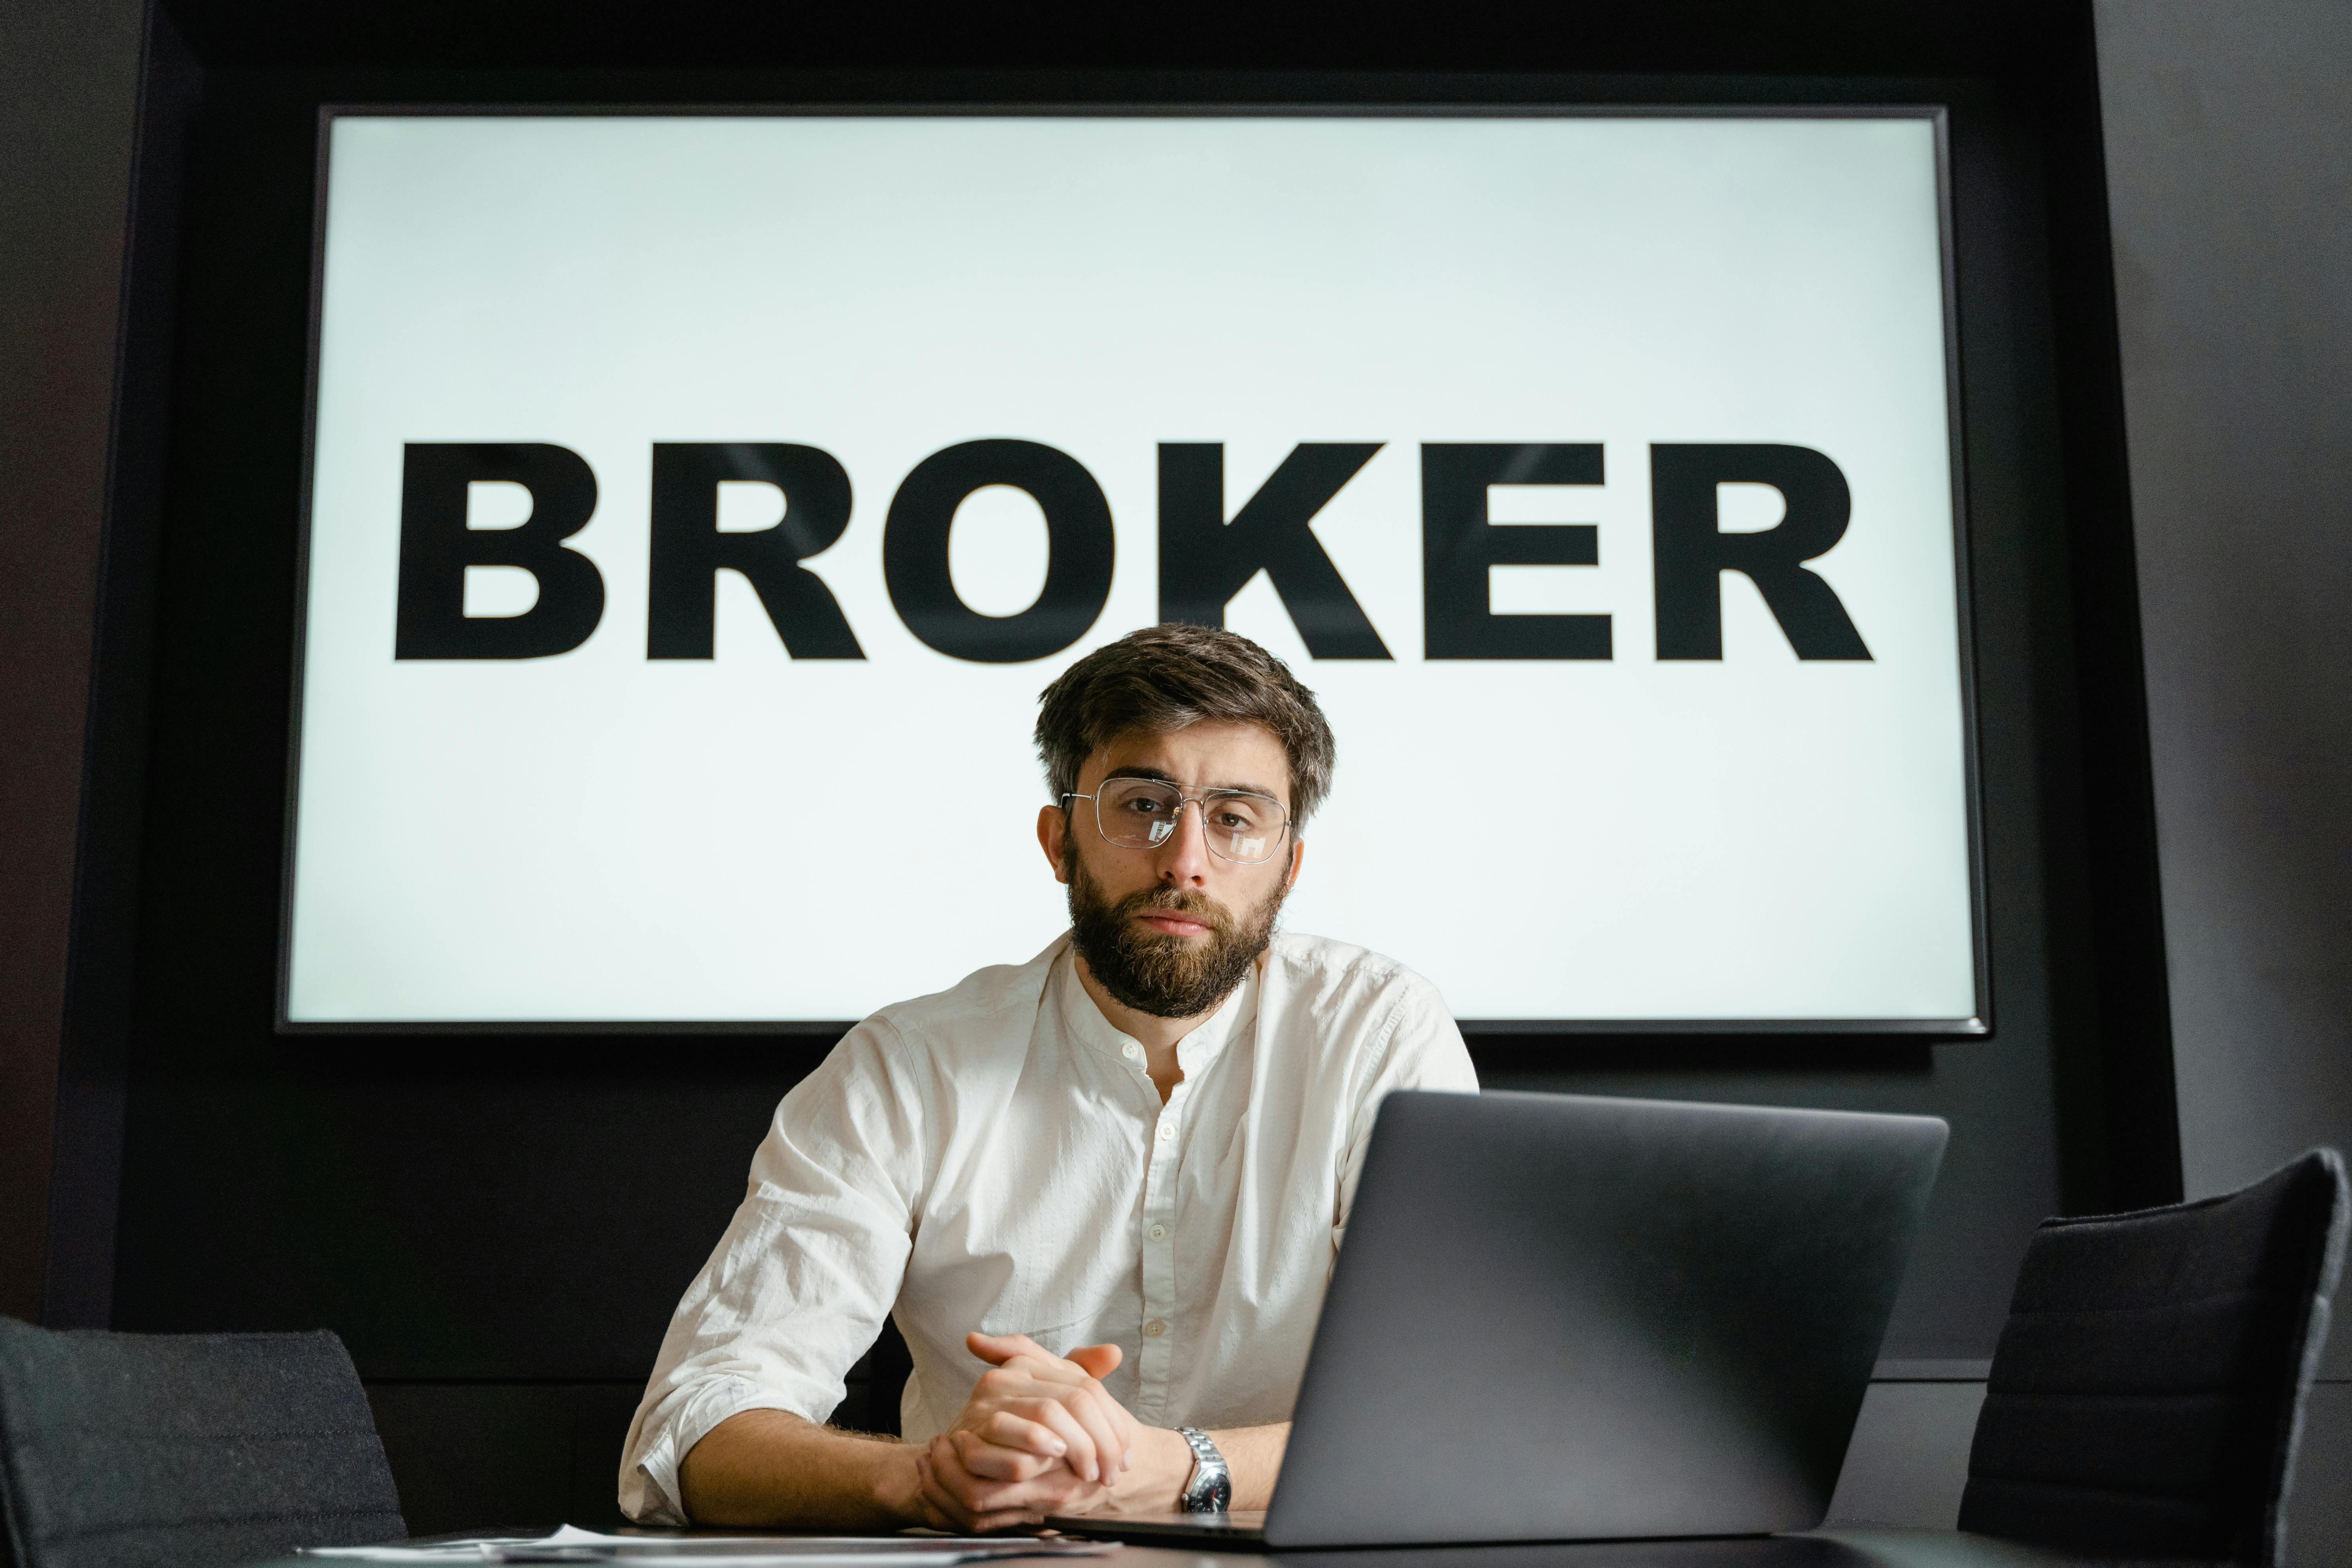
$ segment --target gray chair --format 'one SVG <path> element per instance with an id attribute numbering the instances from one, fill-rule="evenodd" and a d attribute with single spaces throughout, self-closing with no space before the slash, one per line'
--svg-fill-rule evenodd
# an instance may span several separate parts
<path id="1" fill-rule="evenodd" d="M 2329 1301 L 2344 1257 L 2348 1205 L 2344 1163 L 2332 1149 L 2313 1151 L 2237 1194 L 2121 1215 L 2046 1220 L 2032 1237 L 1990 1370 L 1958 1521 L 1962 1530 L 2080 1552 L 2152 1558 L 2193 1558 L 2275 1568 L 2283 1557 L 2284 1510 L 2305 1400 L 2327 1331 Z"/>
<path id="2" fill-rule="evenodd" d="M 0 1516 L 15 1568 L 226 1568 L 307 1545 L 357 1544 L 404 1537 L 396 1491 L 352 1360 L 332 1332 L 164 1336 L 49 1331 L 0 1317 Z"/>

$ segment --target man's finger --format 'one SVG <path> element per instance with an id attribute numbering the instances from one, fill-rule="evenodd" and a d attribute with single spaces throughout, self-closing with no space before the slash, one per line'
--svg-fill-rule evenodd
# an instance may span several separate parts
<path id="1" fill-rule="evenodd" d="M 1062 1358 L 1039 1358 L 1023 1354 L 1004 1363 L 1003 1372 L 1022 1373 L 1034 1381 L 1063 1388 L 1080 1385 L 1091 1380 L 1089 1374 L 1076 1363 Z"/>
<path id="2" fill-rule="evenodd" d="M 1084 1394 L 1102 1415 L 1113 1436 L 1111 1451 L 1116 1455 L 1118 1468 L 1124 1469 L 1131 1463 L 1133 1448 L 1140 1425 L 1099 1383 L 1090 1383 Z"/>
<path id="3" fill-rule="evenodd" d="M 941 1481 L 928 1452 L 917 1457 L 919 1480 L 918 1498 L 935 1527 L 953 1531 L 969 1533 L 972 1527 L 971 1516 Z"/>
<path id="4" fill-rule="evenodd" d="M 965 1428 L 988 1443 L 1009 1449 L 1021 1450 L 1044 1461 L 1062 1460 L 1068 1454 L 1068 1443 L 1050 1426 L 1009 1409 L 998 1409 L 975 1426 Z"/>
<path id="5" fill-rule="evenodd" d="M 1066 1359 L 1079 1368 L 1090 1377 L 1098 1380 L 1106 1376 L 1122 1363 L 1123 1352 L 1120 1347 L 1113 1342 L 1079 1347 L 1071 1351 Z"/>
<path id="6" fill-rule="evenodd" d="M 992 1365 L 1023 1371 L 1032 1376 L 1064 1384 L 1081 1383 L 1093 1374 L 1069 1359 L 1055 1355 L 1024 1334 L 993 1336 L 975 1332 L 967 1335 L 967 1347 L 976 1357 Z M 1115 1356 L 1118 1353 L 1115 1346 L 1109 1347 Z"/>
<path id="7" fill-rule="evenodd" d="M 931 1475 L 952 1503 L 958 1518 L 974 1521 L 974 1528 L 1001 1528 L 1009 1524 L 1035 1523 L 1047 1512 L 1093 1505 L 1104 1489 L 1080 1482 L 1059 1465 L 1048 1475 L 1021 1482 L 996 1481 L 971 1471 L 964 1463 L 972 1438 L 965 1432 L 936 1439 L 929 1453 Z"/>
<path id="8" fill-rule="evenodd" d="M 1048 1361 L 1059 1360 L 1024 1334 L 991 1335 L 974 1331 L 967 1334 L 966 1346 L 975 1357 L 992 1365 L 1001 1365 L 1017 1356 L 1027 1355 Z"/>
<path id="9" fill-rule="evenodd" d="M 1003 1506 L 997 1500 L 1005 1485 L 975 1475 L 965 1467 L 962 1454 L 952 1434 L 944 1434 L 933 1441 L 928 1452 L 932 1474 L 961 1516 L 972 1521 Z"/>
<path id="10" fill-rule="evenodd" d="M 961 1493 L 962 1502 L 974 1517 L 1007 1513 L 1034 1522 L 1049 1512 L 1080 1512 L 1091 1510 L 1110 1495 L 1108 1489 L 1076 1480 L 1066 1469 L 1057 1469 L 1049 1475 L 1021 1483 L 995 1483 L 976 1480 Z"/>
<path id="11" fill-rule="evenodd" d="M 1119 1407 L 1091 1383 L 1070 1390 L 1059 1403 L 1087 1437 L 1096 1457 L 1096 1470 L 1088 1478 L 1108 1485 L 1125 1463 L 1125 1457 L 1132 1439 L 1111 1413 Z"/>
<path id="12" fill-rule="evenodd" d="M 1024 1399 L 1017 1411 L 991 1411 L 978 1422 L 950 1430 L 936 1440 L 954 1446 L 957 1461 L 975 1477 L 1000 1483 L 1022 1483 L 1057 1469 L 1069 1469 L 1075 1479 L 1079 1463 L 1095 1466 L 1094 1442 L 1063 1407 L 1047 1399 Z M 971 1507 L 986 1507 L 959 1482 L 945 1460 L 940 1460 L 949 1486 Z"/>
<path id="13" fill-rule="evenodd" d="M 959 1428 L 934 1439 L 930 1450 L 936 1473 L 968 1511 L 975 1514 L 1016 1510 L 1040 1514 L 1046 1511 L 1077 1511 L 1077 1506 L 1093 1507 L 1108 1495 L 1107 1488 L 1078 1477 L 1065 1461 L 1053 1461 L 1021 1479 L 1003 1479 L 991 1474 L 1000 1458 L 1035 1458 L 997 1448 L 968 1428 Z M 1049 1410 L 1067 1421 L 1067 1413 Z"/>
<path id="14" fill-rule="evenodd" d="M 1044 1512 L 1034 1510 L 1008 1510 L 977 1515 L 965 1533 L 977 1534 L 1035 1525 L 1042 1523 Z"/>
<path id="15" fill-rule="evenodd" d="M 1092 1431 L 1059 1400 L 1046 1395 L 1021 1401 L 1006 1409 L 1018 1417 L 1044 1426 L 1061 1440 L 1065 1448 L 1064 1462 L 1076 1478 L 1092 1483 L 1106 1480 L 1102 1461 L 1110 1449 L 1098 1446 Z"/>
<path id="16" fill-rule="evenodd" d="M 1027 1481 L 1050 1469 L 1062 1467 L 1062 1461 L 1019 1447 L 997 1444 L 967 1429 L 948 1434 L 965 1469 L 976 1477 L 995 1481 Z"/>
<path id="17" fill-rule="evenodd" d="M 1089 1381 L 1089 1374 L 1074 1362 L 1042 1352 L 1024 1351 L 1013 1355 L 1001 1364 L 997 1376 L 1016 1374 L 1062 1386 L 1075 1385 Z"/>

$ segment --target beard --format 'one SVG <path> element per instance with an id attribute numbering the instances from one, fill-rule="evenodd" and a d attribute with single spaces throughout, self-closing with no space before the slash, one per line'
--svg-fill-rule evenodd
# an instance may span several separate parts
<path id="1" fill-rule="evenodd" d="M 1074 944 L 1091 973 L 1119 1004 L 1152 1016 L 1171 1018 L 1197 1017 L 1213 1010 L 1229 996 L 1268 945 L 1287 889 L 1282 882 L 1244 919 L 1206 896 L 1163 887 L 1148 888 L 1112 903 L 1080 859 L 1073 858 L 1068 892 Z M 1145 910 L 1166 910 L 1207 925 L 1206 938 L 1188 939 L 1155 931 L 1133 918 Z"/>

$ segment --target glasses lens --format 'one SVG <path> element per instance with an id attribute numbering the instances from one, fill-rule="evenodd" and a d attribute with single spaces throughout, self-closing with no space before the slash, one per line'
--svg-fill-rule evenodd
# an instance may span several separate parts
<path id="1" fill-rule="evenodd" d="M 1097 815 L 1104 837 L 1118 846 L 1142 848 L 1156 847 L 1173 834 L 1181 804 L 1181 794 L 1172 786 L 1147 780 L 1124 780 L 1108 783 L 1097 794 Z"/>
<path id="2" fill-rule="evenodd" d="M 1209 795 L 1201 804 L 1211 849 L 1225 858 L 1253 864 L 1268 858 L 1277 848 L 1286 817 L 1279 803 L 1268 797 L 1251 794 L 1236 793 Z"/>
<path id="3" fill-rule="evenodd" d="M 1245 792 L 1212 793 L 1199 800 L 1209 848 L 1223 858 L 1255 864 L 1270 858 L 1279 848 L 1287 816 L 1280 803 L 1271 797 Z M 1117 780 L 1105 784 L 1096 799 L 1103 837 L 1124 847 L 1154 848 L 1175 834 L 1183 797 L 1174 786 L 1150 780 Z"/>

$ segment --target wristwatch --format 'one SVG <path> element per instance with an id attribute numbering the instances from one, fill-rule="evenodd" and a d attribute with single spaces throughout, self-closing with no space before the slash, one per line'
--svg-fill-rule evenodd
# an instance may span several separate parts
<path id="1" fill-rule="evenodd" d="M 1220 1512 L 1227 1510 L 1232 1498 L 1231 1477 L 1224 1459 L 1206 1433 L 1197 1428 L 1186 1426 L 1176 1428 L 1195 1454 L 1195 1465 L 1181 1497 L 1182 1510 L 1194 1513 Z"/>

